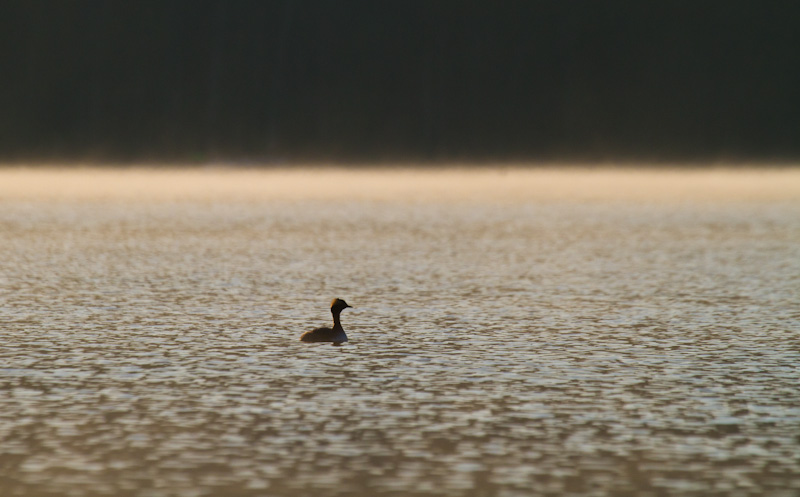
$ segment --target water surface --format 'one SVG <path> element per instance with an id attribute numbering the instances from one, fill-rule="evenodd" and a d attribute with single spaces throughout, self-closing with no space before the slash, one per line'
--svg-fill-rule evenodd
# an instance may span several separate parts
<path id="1" fill-rule="evenodd" d="M 752 175 L 764 183 L 757 189 L 734 172 L 713 174 L 730 181 L 712 193 L 673 172 L 671 187 L 655 175 L 637 179 L 620 192 L 592 192 L 592 173 L 558 183 L 550 172 L 466 175 L 452 171 L 410 180 L 406 174 L 334 172 L 283 177 L 267 172 L 172 172 L 185 189 L 148 188 L 148 172 L 104 173 L 112 182 L 82 190 L 57 187 L 93 174 L 15 170 L 18 189 L 5 186 L 0 218 L 0 495 L 220 496 L 673 495 L 798 495 L 800 488 L 800 200 L 796 174 Z M 298 342 L 301 333 L 330 321 L 329 302 L 337 296 L 354 305 L 341 318 L 351 340 L 341 347 Z"/>

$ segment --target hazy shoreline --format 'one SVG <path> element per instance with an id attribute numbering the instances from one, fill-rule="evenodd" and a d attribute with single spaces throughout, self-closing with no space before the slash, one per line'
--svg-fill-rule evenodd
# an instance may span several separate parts
<path id="1" fill-rule="evenodd" d="M 545 202 L 556 201 L 631 201 L 635 202 L 672 201 L 800 201 L 800 167 L 779 167 L 710 166 L 693 168 L 673 167 L 636 168 L 625 165 L 612 167 L 580 164 L 566 167 L 542 164 L 533 166 L 503 164 L 496 167 L 482 167 L 458 164 L 427 168 L 410 166 L 345 168 L 340 166 L 278 167 L 259 168 L 234 165 L 217 164 L 208 166 L 152 165 L 137 165 L 121 168 L 105 166 L 56 167 L 52 165 L 7 165 L 0 168 L 0 201 L 136 201 L 270 201 L 274 200 L 441 201 Z"/>

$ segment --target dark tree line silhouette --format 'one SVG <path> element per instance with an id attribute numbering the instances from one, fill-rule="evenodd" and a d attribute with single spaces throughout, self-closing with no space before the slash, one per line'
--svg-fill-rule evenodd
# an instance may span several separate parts
<path id="1" fill-rule="evenodd" d="M 273 0 L 4 0 L 0 8 L 0 160 L 250 160 L 254 161 L 507 160 L 640 160 L 797 159 L 800 152 L 800 2 L 672 0 L 668 2 L 570 0 L 489 2 L 400 0 L 376 1 Z"/>

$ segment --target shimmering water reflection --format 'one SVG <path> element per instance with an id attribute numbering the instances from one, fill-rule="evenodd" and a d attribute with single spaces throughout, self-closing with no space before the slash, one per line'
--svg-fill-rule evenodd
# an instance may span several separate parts
<path id="1" fill-rule="evenodd" d="M 625 495 L 799 495 L 800 485 L 800 203 L 644 203 L 584 202 L 504 203 L 252 201 L 213 202 L 5 202 L 0 213 L 0 278 L 0 495 L 220 496 Z M 351 341 L 340 347 L 298 342 L 300 333 L 329 322 L 328 301 L 339 295 L 356 308 L 342 314 Z"/>

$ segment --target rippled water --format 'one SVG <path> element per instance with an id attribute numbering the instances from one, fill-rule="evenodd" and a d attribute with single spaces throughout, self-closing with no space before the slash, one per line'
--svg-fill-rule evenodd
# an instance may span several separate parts
<path id="1" fill-rule="evenodd" d="M 255 202 L 219 201 L 6 201 L 0 214 L 0 495 L 222 496 L 623 495 L 800 495 L 800 202 L 401 202 L 287 200 Z M 351 341 L 339 347 L 298 342 L 300 333 L 330 322 L 329 301 L 337 296 L 354 305 L 341 318 Z"/>

